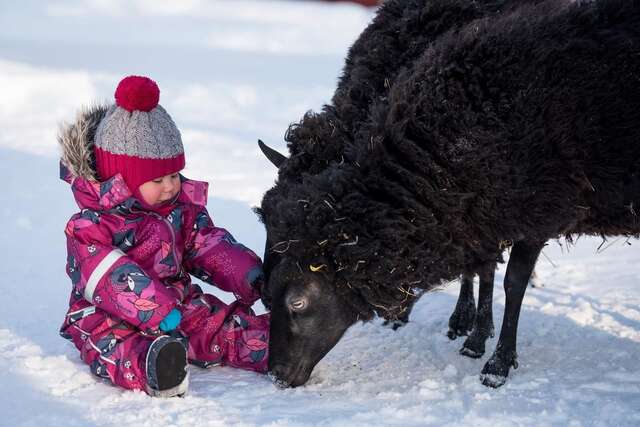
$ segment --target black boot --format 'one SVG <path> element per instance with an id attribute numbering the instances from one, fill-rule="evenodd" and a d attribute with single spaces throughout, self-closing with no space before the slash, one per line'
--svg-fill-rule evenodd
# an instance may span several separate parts
<path id="1" fill-rule="evenodd" d="M 147 391 L 150 396 L 165 397 L 181 396 L 185 394 L 187 390 L 189 377 L 188 373 L 187 356 L 186 350 L 182 342 L 175 338 L 167 336 L 161 336 L 152 342 L 148 352 L 146 365 L 147 369 L 147 380 L 148 382 Z"/>

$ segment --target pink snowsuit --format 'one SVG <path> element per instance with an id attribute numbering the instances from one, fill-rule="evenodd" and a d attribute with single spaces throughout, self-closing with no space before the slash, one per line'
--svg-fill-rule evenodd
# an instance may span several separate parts
<path id="1" fill-rule="evenodd" d="M 60 331 L 62 336 L 71 340 L 80 351 L 82 360 L 89 364 L 93 373 L 127 389 L 146 390 L 145 358 L 151 342 L 164 333 L 158 329 L 160 322 L 175 307 L 182 313 L 182 320 L 178 328 L 187 347 L 188 358 L 191 363 L 204 367 L 220 364 L 266 373 L 268 356 L 269 314 L 256 316 L 249 307 L 261 296 L 254 286 L 262 277 L 261 260 L 250 250 L 235 241 L 229 232 L 214 225 L 205 207 L 207 199 L 207 183 L 182 178 L 182 190 L 165 215 L 142 209 L 119 174 L 102 183 L 72 172 L 86 170 L 87 165 L 69 164 L 89 156 L 74 156 L 63 152 L 60 177 L 70 183 L 75 199 L 81 210 L 70 219 L 65 230 L 67 238 L 67 271 L 72 283 L 69 309 Z M 238 300 L 228 306 L 190 281 L 190 274 L 225 291 L 233 292 Z M 86 135 L 68 132 L 62 138 L 63 150 L 90 150 L 92 146 Z M 99 119 L 87 114 L 79 118 L 78 129 L 91 128 Z"/>

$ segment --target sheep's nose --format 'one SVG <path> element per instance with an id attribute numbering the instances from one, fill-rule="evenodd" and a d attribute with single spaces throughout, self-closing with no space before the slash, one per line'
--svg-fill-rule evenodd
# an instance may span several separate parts
<path id="1" fill-rule="evenodd" d="M 267 374 L 268 376 L 275 385 L 281 388 L 287 388 L 291 385 L 289 383 L 285 378 L 287 378 L 288 370 L 284 365 L 274 365 Z"/>

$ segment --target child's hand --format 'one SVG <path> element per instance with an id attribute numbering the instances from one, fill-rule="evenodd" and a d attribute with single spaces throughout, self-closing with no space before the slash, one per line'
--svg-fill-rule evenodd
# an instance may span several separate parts
<path id="1" fill-rule="evenodd" d="M 178 309 L 174 308 L 167 315 L 162 321 L 159 326 L 160 330 L 164 332 L 169 332 L 177 328 L 181 321 L 181 314 Z"/>

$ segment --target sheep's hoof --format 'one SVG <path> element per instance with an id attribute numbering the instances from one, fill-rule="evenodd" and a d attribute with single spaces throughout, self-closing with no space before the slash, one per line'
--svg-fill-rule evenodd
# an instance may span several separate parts
<path id="1" fill-rule="evenodd" d="M 409 321 L 409 316 L 413 307 L 413 303 L 403 314 L 394 319 L 387 319 L 383 321 L 383 326 L 388 327 L 395 331 L 396 330 L 406 325 Z"/>
<path id="2" fill-rule="evenodd" d="M 476 314 L 474 305 L 473 304 L 463 307 L 456 307 L 456 309 L 449 319 L 449 327 L 447 335 L 451 340 L 455 340 L 458 337 L 463 336 L 467 336 L 473 329 Z"/>
<path id="3" fill-rule="evenodd" d="M 480 376 L 480 380 L 483 385 L 494 388 L 497 388 L 501 386 L 506 382 L 511 365 L 516 369 L 518 368 L 517 355 L 516 351 L 510 352 L 496 351 L 484 366 Z"/>
<path id="4" fill-rule="evenodd" d="M 465 341 L 462 348 L 460 350 L 460 354 L 472 358 L 479 358 L 483 356 L 485 352 L 485 343 L 488 337 L 493 337 L 493 325 L 490 325 L 490 330 L 481 330 L 476 327 Z"/>
<path id="5" fill-rule="evenodd" d="M 506 383 L 507 377 L 505 376 L 496 375 L 490 374 L 481 374 L 480 379 L 483 385 L 488 387 L 497 388 L 501 386 Z"/>
<path id="6" fill-rule="evenodd" d="M 386 327 L 390 328 L 395 331 L 396 330 L 404 326 L 409 322 L 407 321 L 398 319 L 396 320 L 386 320 L 383 322 L 383 326 Z"/>
<path id="7" fill-rule="evenodd" d="M 476 359 L 482 357 L 484 354 L 484 345 L 483 345 L 481 350 L 476 350 L 472 348 L 467 346 L 467 341 L 459 351 L 460 354 L 468 357 Z"/>
<path id="8" fill-rule="evenodd" d="M 459 351 L 460 354 L 468 357 L 476 359 L 481 357 L 484 355 L 484 351 L 480 352 L 471 349 L 466 347 L 462 347 Z"/>

